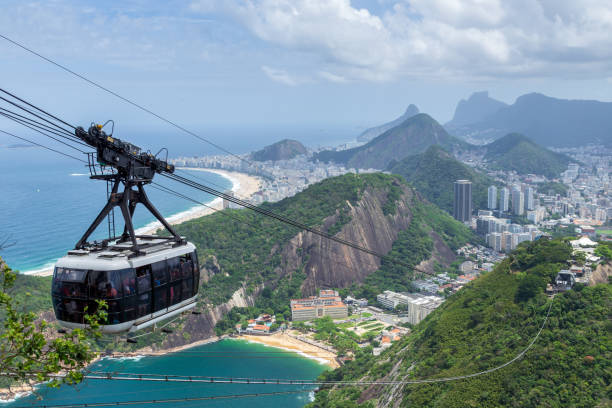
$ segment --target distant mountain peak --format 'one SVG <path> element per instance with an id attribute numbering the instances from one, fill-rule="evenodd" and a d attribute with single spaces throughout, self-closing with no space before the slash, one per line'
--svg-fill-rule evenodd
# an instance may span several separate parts
<path id="1" fill-rule="evenodd" d="M 481 91 L 477 92 L 474 92 L 467 100 L 463 99 L 458 102 L 453 119 L 445 126 L 451 127 L 455 127 L 484 120 L 488 116 L 494 113 L 500 109 L 507 106 L 505 103 L 494 99 L 490 97 L 488 91 Z"/>
<path id="2" fill-rule="evenodd" d="M 402 115 L 392 121 L 368 129 L 363 132 L 358 136 L 357 140 L 362 142 L 366 142 L 371 140 L 375 138 L 390 129 L 398 125 L 411 117 L 416 115 L 420 112 L 417 106 L 413 104 L 410 104 Z"/>
<path id="3" fill-rule="evenodd" d="M 464 101 L 459 102 L 454 120 L 446 124 L 447 130 L 455 136 L 468 138 L 470 140 L 490 141 L 513 132 L 521 133 L 527 136 L 540 145 L 561 147 L 586 145 L 590 143 L 612 146 L 612 103 L 593 100 L 574 100 L 554 98 L 537 92 L 520 95 L 512 105 L 505 105 L 493 112 L 472 116 L 459 114 L 460 110 L 471 103 Z"/>
<path id="4" fill-rule="evenodd" d="M 449 149 L 464 148 L 467 144 L 449 135 L 446 131 L 437 121 L 427 114 L 420 113 L 405 120 L 372 140 L 366 144 L 355 148 L 339 151 L 324 151 L 317 154 L 314 158 L 324 162 L 332 162 L 341 163 L 349 167 L 384 169 L 393 161 L 401 160 L 407 156 L 424 152 L 432 145 L 440 145 Z"/>
<path id="5" fill-rule="evenodd" d="M 278 142 L 277 142 L 251 154 L 252 161 L 271 161 L 288 160 L 293 158 L 296 156 L 307 153 L 307 149 L 298 141 L 289 139 L 284 139 Z"/>

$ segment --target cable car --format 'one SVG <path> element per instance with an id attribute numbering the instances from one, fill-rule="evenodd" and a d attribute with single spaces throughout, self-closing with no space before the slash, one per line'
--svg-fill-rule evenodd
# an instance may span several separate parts
<path id="1" fill-rule="evenodd" d="M 108 307 L 108 317 L 101 327 L 103 333 L 114 334 L 139 330 L 186 311 L 196 306 L 199 278 L 198 259 L 194 245 L 188 242 L 178 246 L 170 244 L 167 239 L 157 237 L 139 238 L 140 254 L 135 257 L 129 243 L 110 246 L 103 250 L 73 250 L 57 261 L 53 278 L 52 291 L 53 305 L 57 319 L 62 326 L 73 329 L 86 327 L 85 313 L 93 313 L 97 308 L 97 300 L 104 300 Z"/>
<path id="2" fill-rule="evenodd" d="M 195 307 L 199 285 L 199 268 L 195 246 L 179 235 L 148 199 L 144 186 L 151 183 L 156 173 L 174 173 L 174 166 L 154 155 L 130 143 L 118 139 L 103 131 L 104 125 L 93 125 L 86 131 L 80 127 L 75 129 L 75 136 L 96 149 L 95 153 L 87 153 L 91 179 L 104 180 L 107 184 L 107 203 L 72 250 L 56 263 L 52 283 L 52 301 L 57 320 L 63 326 L 69 328 L 86 328 L 85 315 L 94 313 L 97 309 L 99 300 L 105 301 L 108 307 L 108 317 L 101 327 L 103 333 L 115 334 L 139 330 Z M 137 204 L 142 204 L 165 228 L 170 236 L 137 235 L 132 220 Z M 101 241 L 88 242 L 88 239 L 104 219 L 108 220 L 109 238 Z M 115 236 L 114 207 L 119 207 L 124 221 L 124 231 L 119 237 Z"/>

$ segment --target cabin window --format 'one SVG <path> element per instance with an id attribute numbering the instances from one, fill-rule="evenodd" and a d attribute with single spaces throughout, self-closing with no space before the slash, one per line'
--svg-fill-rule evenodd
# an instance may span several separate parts
<path id="1" fill-rule="evenodd" d="M 180 260 L 177 258 L 171 258 L 167 260 L 167 265 L 170 277 L 170 281 L 176 281 L 181 279 L 181 269 Z"/>
<path id="2" fill-rule="evenodd" d="M 165 260 L 160 262 L 156 262 L 151 265 L 153 274 L 153 286 L 158 287 L 166 284 L 168 280 L 167 277 L 167 266 Z"/>
<path id="3" fill-rule="evenodd" d="M 138 307 L 138 317 L 142 317 L 151 313 L 151 265 L 146 265 L 136 269 L 136 275 L 138 290 L 137 309 Z"/>

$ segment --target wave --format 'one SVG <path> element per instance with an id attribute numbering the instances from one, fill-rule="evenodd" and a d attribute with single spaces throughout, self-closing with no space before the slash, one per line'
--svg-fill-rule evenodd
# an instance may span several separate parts
<path id="1" fill-rule="evenodd" d="M 34 275 L 46 272 L 53 270 L 55 264 L 57 260 L 58 259 L 53 259 L 55 260 L 45 263 L 43 266 L 37 267 L 33 269 L 29 269 L 24 271 L 20 271 L 21 274 L 28 275 Z"/>
<path id="2" fill-rule="evenodd" d="M 86 176 L 89 174 L 83 173 L 71 173 L 70 176 Z"/>

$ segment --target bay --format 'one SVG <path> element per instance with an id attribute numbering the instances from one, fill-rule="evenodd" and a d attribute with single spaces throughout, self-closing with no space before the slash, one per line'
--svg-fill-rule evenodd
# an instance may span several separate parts
<path id="1" fill-rule="evenodd" d="M 313 396 L 313 386 L 281 385 L 176 383 L 130 381 L 87 380 L 76 386 L 62 386 L 57 389 L 50 388 L 43 385 L 38 388 L 37 393 L 43 400 L 37 401 L 37 395 L 30 395 L 2 405 L 8 408 L 47 405 L 132 401 L 191 398 L 226 395 L 265 393 L 284 391 L 304 391 L 292 394 L 231 399 L 223 399 L 156 404 L 156 406 L 179 407 L 236 407 L 240 408 L 279 407 L 301 407 L 310 402 Z M 303 357 L 296 353 L 234 339 L 227 339 L 218 342 L 195 347 L 182 351 L 161 356 L 151 356 L 116 359 L 103 359 L 91 366 L 91 371 L 194 376 L 209 376 L 294 379 L 314 379 L 328 367 L 314 360 Z M 137 404 L 129 406 L 138 407 L 150 407 L 150 404 Z"/>

